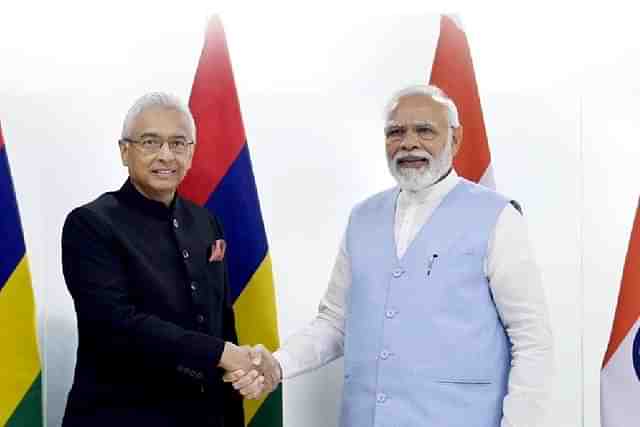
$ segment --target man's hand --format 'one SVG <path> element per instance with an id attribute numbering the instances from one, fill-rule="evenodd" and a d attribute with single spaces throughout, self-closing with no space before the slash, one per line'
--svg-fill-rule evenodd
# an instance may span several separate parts
<path id="1" fill-rule="evenodd" d="M 225 345 L 222 356 L 218 365 L 228 372 L 241 372 L 242 381 L 238 385 L 234 384 L 234 388 L 247 398 L 254 399 L 263 393 L 265 379 L 260 370 L 262 353 L 255 351 L 248 346 L 238 346 L 228 341 Z"/>
<path id="2" fill-rule="evenodd" d="M 274 391 L 280 382 L 282 377 L 281 368 L 278 362 L 268 350 L 264 346 L 259 344 L 251 349 L 252 360 L 259 362 L 254 364 L 261 375 L 263 379 L 263 386 L 259 393 L 255 393 L 255 388 L 253 384 L 257 375 L 253 375 L 251 371 L 245 375 L 245 371 L 241 369 L 233 371 L 227 372 L 223 378 L 225 382 L 232 382 L 234 387 L 242 393 L 245 397 L 256 399 Z"/>

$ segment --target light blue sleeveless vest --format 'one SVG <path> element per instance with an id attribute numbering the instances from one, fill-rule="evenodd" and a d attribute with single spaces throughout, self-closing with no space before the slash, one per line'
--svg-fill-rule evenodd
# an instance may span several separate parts
<path id="1" fill-rule="evenodd" d="M 502 416 L 502 402 L 506 392 L 511 346 L 497 312 L 484 271 L 487 248 L 499 215 L 509 201 L 496 193 L 462 179 L 445 198 L 418 234 L 401 259 L 397 259 L 394 235 L 395 207 L 399 189 L 392 189 L 374 196 L 353 209 L 347 231 L 347 249 L 351 262 L 352 285 L 347 297 L 345 352 L 345 372 L 341 420 L 341 427 L 499 427 Z"/>

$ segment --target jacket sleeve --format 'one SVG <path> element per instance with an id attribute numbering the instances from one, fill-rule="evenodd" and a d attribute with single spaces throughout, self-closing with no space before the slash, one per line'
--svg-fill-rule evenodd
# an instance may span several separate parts
<path id="1" fill-rule="evenodd" d="M 212 336 L 189 330 L 150 314 L 138 310 L 131 300 L 129 285 L 124 262 L 109 226 L 88 208 L 78 208 L 71 212 L 65 222 L 62 235 L 62 263 L 65 280 L 76 309 L 80 337 L 95 336 L 101 338 L 92 341 L 97 350 L 117 358 L 127 357 L 132 363 L 144 364 L 144 368 L 154 367 L 182 372 L 188 367 L 187 372 L 192 376 L 197 375 L 198 379 L 220 377 L 217 368 L 224 346 L 224 341 Z"/>

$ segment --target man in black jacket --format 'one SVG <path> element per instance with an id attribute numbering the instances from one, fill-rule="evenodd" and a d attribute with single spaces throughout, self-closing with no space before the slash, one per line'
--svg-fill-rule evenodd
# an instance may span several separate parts
<path id="1" fill-rule="evenodd" d="M 72 211 L 65 222 L 62 238 L 62 259 L 64 276 L 77 313 L 79 341 L 74 381 L 68 398 L 63 427 L 86 426 L 213 426 L 244 427 L 240 395 L 221 379 L 225 371 L 240 369 L 254 372 L 256 394 L 263 380 L 253 368 L 258 362 L 249 347 L 238 347 L 224 255 L 224 241 L 220 224 L 207 210 L 179 197 L 175 190 L 190 167 L 195 145 L 195 125 L 189 110 L 177 98 L 161 93 L 152 93 L 139 98 L 126 116 L 119 145 L 123 164 L 129 170 L 129 177 L 120 190 L 104 194 L 94 201 Z"/>

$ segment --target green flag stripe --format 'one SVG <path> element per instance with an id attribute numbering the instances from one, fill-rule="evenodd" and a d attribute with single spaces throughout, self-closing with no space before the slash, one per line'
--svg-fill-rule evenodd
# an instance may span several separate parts
<path id="1" fill-rule="evenodd" d="M 7 422 L 6 427 L 41 427 L 45 424 L 43 422 L 42 399 L 42 387 L 41 374 L 38 375 L 12 415 Z"/>
<path id="2" fill-rule="evenodd" d="M 249 427 L 267 427 L 282 426 L 282 421 L 283 417 L 282 410 L 282 386 L 280 385 L 274 392 L 270 394 L 260 407 L 250 422 Z"/>

